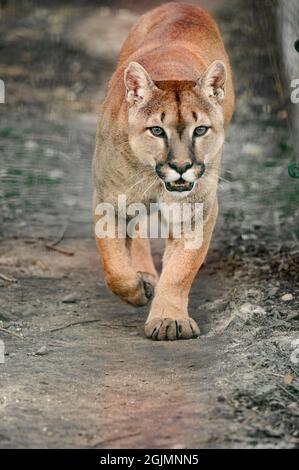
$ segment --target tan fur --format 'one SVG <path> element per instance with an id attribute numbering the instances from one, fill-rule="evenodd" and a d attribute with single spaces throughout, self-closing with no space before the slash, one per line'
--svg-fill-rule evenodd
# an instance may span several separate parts
<path id="1" fill-rule="evenodd" d="M 200 249 L 186 250 L 183 240 L 168 239 L 163 259 L 163 269 L 159 280 L 152 260 L 148 240 L 96 239 L 105 275 L 107 285 L 124 300 L 134 305 L 146 305 L 156 289 L 145 329 L 146 336 L 159 340 L 197 337 L 199 333 L 197 325 L 188 315 L 188 296 L 194 277 L 206 257 L 217 215 L 217 182 L 225 130 L 232 116 L 234 100 L 233 86 L 230 65 L 216 24 L 209 14 L 197 6 L 170 3 L 159 7 L 142 16 L 131 31 L 122 48 L 116 70 L 110 81 L 107 95 L 102 107 L 99 119 L 93 168 L 95 186 L 94 207 L 101 202 L 108 202 L 116 205 L 118 194 L 126 194 L 128 203 L 160 201 L 167 202 L 204 202 L 204 242 Z M 184 168 L 185 164 L 193 165 L 188 172 L 183 173 L 183 185 L 193 190 L 181 192 L 166 190 L 167 184 L 176 187 L 180 184 L 173 179 L 178 177 L 178 173 L 170 167 L 170 161 L 177 168 Z M 163 127 L 166 138 L 154 136 L 148 128 Z M 202 137 L 194 137 L 197 126 L 205 126 L 209 131 Z"/>

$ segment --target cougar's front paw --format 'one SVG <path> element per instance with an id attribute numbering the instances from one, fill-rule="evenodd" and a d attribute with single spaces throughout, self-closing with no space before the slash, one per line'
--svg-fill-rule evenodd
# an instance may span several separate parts
<path id="1" fill-rule="evenodd" d="M 156 286 L 158 279 L 155 275 L 146 272 L 138 271 L 138 274 L 141 278 L 142 279 L 146 297 L 150 300 L 154 297 L 155 286 Z"/>
<path id="2" fill-rule="evenodd" d="M 110 277 L 106 278 L 106 283 L 109 288 L 124 301 L 134 306 L 144 306 L 148 304 L 152 298 L 154 294 L 154 282 L 150 274 L 140 272 L 132 279 L 108 278 Z"/>
<path id="3" fill-rule="evenodd" d="M 196 323 L 193 319 L 189 317 L 181 319 L 165 318 L 157 318 L 150 319 L 145 325 L 145 333 L 148 338 L 159 341 L 168 340 L 172 341 L 180 339 L 189 339 L 196 338 L 200 335 L 200 331 Z"/>

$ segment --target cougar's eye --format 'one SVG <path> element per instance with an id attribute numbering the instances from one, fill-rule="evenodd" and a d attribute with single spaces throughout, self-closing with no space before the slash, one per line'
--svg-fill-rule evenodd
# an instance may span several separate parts
<path id="1" fill-rule="evenodd" d="M 163 128 L 155 126 L 156 127 L 152 127 L 148 128 L 152 134 L 153 135 L 157 137 L 163 137 L 165 134 L 165 132 Z"/>
<path id="2" fill-rule="evenodd" d="M 203 136 L 208 132 L 209 128 L 210 127 L 204 126 L 199 126 L 197 127 L 196 127 L 194 131 L 194 135 L 195 137 L 199 137 Z"/>

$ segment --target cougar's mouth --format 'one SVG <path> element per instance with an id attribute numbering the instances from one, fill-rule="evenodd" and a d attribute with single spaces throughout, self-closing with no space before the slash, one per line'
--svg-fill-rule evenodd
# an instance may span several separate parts
<path id="1" fill-rule="evenodd" d="M 190 191 L 193 189 L 194 183 L 195 182 L 190 182 L 186 181 L 182 178 L 179 179 L 179 180 L 171 182 L 165 182 L 166 189 L 169 191 L 175 191 L 179 192 Z"/>

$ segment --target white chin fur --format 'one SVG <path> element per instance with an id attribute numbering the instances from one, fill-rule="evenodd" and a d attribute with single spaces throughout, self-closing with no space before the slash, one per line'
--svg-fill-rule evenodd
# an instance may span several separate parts
<path id="1" fill-rule="evenodd" d="M 186 191 L 182 192 L 174 191 L 171 192 L 167 190 L 167 193 L 171 195 L 175 199 L 180 199 L 180 200 L 185 198 L 192 193 L 193 189 L 190 191 Z"/>
<path id="2" fill-rule="evenodd" d="M 175 170 L 171 169 L 170 168 L 167 172 L 167 175 L 165 179 L 166 182 L 172 182 L 176 181 L 180 179 L 180 174 L 178 174 Z"/>
<path id="3" fill-rule="evenodd" d="M 182 177 L 185 181 L 190 182 L 195 182 L 196 178 L 195 179 L 194 170 L 192 169 L 187 170 L 185 173 L 183 173 Z"/>

